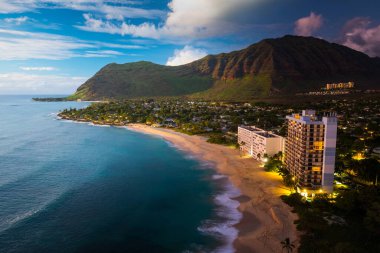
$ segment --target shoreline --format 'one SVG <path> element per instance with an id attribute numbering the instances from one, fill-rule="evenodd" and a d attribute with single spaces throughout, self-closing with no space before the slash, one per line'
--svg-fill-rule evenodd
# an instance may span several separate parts
<path id="1" fill-rule="evenodd" d="M 283 185 L 281 177 L 274 173 L 265 172 L 260 163 L 252 158 L 241 157 L 238 150 L 223 146 L 206 142 L 206 138 L 201 136 L 191 136 L 168 129 L 162 128 L 155 128 L 140 124 L 130 124 L 124 127 L 129 130 L 160 137 L 174 145 L 177 148 L 193 156 L 198 160 L 212 163 L 217 173 L 223 175 L 227 176 L 232 185 L 240 191 L 240 195 L 231 199 L 239 202 L 238 211 L 243 215 L 238 223 L 232 226 L 239 232 L 232 244 L 237 253 L 256 252 L 262 253 L 269 252 L 282 252 L 281 242 L 288 236 L 298 249 L 299 243 L 299 233 L 296 228 L 294 221 L 298 218 L 297 215 L 291 212 L 292 209 L 280 199 L 280 196 L 289 192 Z"/>

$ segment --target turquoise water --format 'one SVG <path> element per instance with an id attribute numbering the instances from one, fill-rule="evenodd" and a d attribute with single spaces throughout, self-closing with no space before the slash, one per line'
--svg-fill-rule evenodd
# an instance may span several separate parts
<path id="1" fill-rule="evenodd" d="M 0 96 L 0 252 L 214 252 L 232 252 L 231 243 L 237 231 L 231 227 L 240 217 L 235 208 L 237 203 L 229 198 L 238 194 L 228 183 L 226 178 L 214 174 L 210 164 L 200 163 L 169 144 L 162 139 L 114 127 L 98 127 L 56 119 L 56 113 L 64 108 L 75 107 L 79 108 L 89 105 L 85 103 L 66 102 L 58 103 L 47 103 L 33 102 L 30 96 Z"/>

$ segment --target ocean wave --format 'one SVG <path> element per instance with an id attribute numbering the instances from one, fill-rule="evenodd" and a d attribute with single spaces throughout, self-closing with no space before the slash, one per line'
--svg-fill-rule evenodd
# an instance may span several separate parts
<path id="1" fill-rule="evenodd" d="M 179 148 L 181 147 L 177 145 L 172 142 L 169 141 L 164 139 L 165 142 L 169 147 L 177 149 L 181 151 L 183 151 L 183 149 Z"/>
<path id="2" fill-rule="evenodd" d="M 90 123 L 86 122 L 84 123 L 88 123 L 89 126 L 104 127 L 112 127 L 109 125 L 95 124 L 91 122 Z"/>
<path id="3" fill-rule="evenodd" d="M 203 169 L 214 169 L 215 167 L 215 163 L 214 163 L 210 161 L 200 161 L 200 168 Z"/>
<path id="4" fill-rule="evenodd" d="M 188 160 L 196 160 L 197 159 L 196 156 L 195 156 L 191 154 L 184 154 L 184 158 Z"/>
<path id="5" fill-rule="evenodd" d="M 0 222 L 0 232 L 2 232 L 10 228 L 17 223 L 26 219 L 34 215 L 42 210 L 44 208 L 37 208 L 37 209 L 26 211 L 25 213 L 17 214 L 16 216 L 10 217 Z"/>
<path id="6" fill-rule="evenodd" d="M 65 119 L 61 121 L 64 122 L 69 123 L 82 124 L 88 124 L 88 122 L 83 122 L 71 120 Z M 57 117 L 59 119 L 63 119 L 58 116 Z"/>
<path id="7" fill-rule="evenodd" d="M 237 209 L 241 203 L 233 199 L 241 195 L 240 191 L 236 188 L 228 181 L 223 187 L 223 191 L 219 194 L 215 196 L 214 200 L 217 206 L 216 212 L 219 219 L 209 220 L 202 221 L 202 225 L 197 229 L 201 232 L 215 237 L 224 241 L 224 245 L 220 246 L 213 252 L 218 253 L 225 253 L 234 252 L 233 243 L 238 235 L 238 230 L 234 226 L 239 223 L 242 218 L 242 213 Z M 213 175 L 218 177 L 224 175 Z"/>
<path id="8" fill-rule="evenodd" d="M 218 174 L 214 174 L 213 176 L 212 174 L 212 179 L 215 180 L 224 179 L 228 177 L 225 175 Z"/>

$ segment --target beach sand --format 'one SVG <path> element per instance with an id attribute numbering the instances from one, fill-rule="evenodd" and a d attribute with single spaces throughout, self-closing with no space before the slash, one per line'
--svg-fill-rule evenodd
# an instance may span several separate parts
<path id="1" fill-rule="evenodd" d="M 140 124 L 130 124 L 128 129 L 147 134 L 159 136 L 170 142 L 184 151 L 193 155 L 198 159 L 214 163 L 218 173 L 228 176 L 233 185 L 240 190 L 242 196 L 235 198 L 240 202 L 239 211 L 244 215 L 239 223 L 235 225 L 239 232 L 238 236 L 234 242 L 234 247 L 238 253 L 251 253 L 282 252 L 281 241 L 288 237 L 297 247 L 299 243 L 299 235 L 293 221 L 297 219 L 297 215 L 291 212 L 291 208 L 281 201 L 280 196 L 290 192 L 282 184 L 281 177 L 274 173 L 269 173 L 264 171 L 259 162 L 251 158 L 241 157 L 238 150 L 224 146 L 215 144 L 207 143 L 205 138 L 200 136 L 190 136 L 167 129 L 159 128 L 155 128 Z"/>

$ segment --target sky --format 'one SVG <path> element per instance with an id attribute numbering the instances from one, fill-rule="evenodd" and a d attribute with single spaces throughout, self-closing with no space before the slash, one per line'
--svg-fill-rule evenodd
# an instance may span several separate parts
<path id="1" fill-rule="evenodd" d="M 0 0 L 0 94 L 71 94 L 83 83 L 105 65 L 111 63 L 124 63 L 144 60 L 171 66 L 185 64 L 208 55 L 242 49 L 265 38 L 276 38 L 288 34 L 317 37 L 345 45 L 374 57 L 380 57 L 380 1 L 373 0 L 145 0 Z"/>

